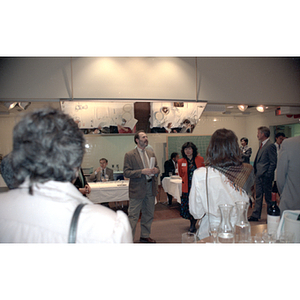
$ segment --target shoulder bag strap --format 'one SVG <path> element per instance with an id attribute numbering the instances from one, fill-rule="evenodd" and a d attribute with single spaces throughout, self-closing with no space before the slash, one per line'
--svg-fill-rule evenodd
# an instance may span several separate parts
<path id="1" fill-rule="evenodd" d="M 78 205 L 75 210 L 71 221 L 69 232 L 68 243 L 76 243 L 76 236 L 78 221 L 80 213 L 82 209 L 87 203 L 82 203 Z"/>
<path id="2" fill-rule="evenodd" d="M 208 219 L 209 229 L 210 227 L 210 219 L 209 210 L 209 206 L 208 191 L 208 168 L 206 165 L 206 190 L 207 206 L 208 210 L 207 215 L 208 215 Z"/>

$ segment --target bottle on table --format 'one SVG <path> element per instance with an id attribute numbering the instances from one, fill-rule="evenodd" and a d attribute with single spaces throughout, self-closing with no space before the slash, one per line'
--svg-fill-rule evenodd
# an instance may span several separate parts
<path id="1" fill-rule="evenodd" d="M 280 210 L 276 202 L 276 193 L 272 193 L 272 200 L 273 204 L 268 208 L 267 213 L 267 228 L 268 234 L 271 234 L 276 232 L 280 221 Z"/>

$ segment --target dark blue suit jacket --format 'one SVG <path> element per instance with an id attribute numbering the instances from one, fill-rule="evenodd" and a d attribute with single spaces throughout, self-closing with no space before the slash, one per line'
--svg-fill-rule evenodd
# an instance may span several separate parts
<path id="1" fill-rule="evenodd" d="M 257 178 L 261 177 L 263 176 L 273 180 L 274 178 L 274 172 L 276 168 L 277 162 L 277 150 L 275 145 L 269 139 L 264 146 L 257 152 L 254 163 L 254 171 Z"/>

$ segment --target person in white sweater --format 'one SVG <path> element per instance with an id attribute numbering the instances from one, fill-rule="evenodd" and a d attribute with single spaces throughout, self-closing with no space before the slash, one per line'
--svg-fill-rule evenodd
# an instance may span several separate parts
<path id="1" fill-rule="evenodd" d="M 83 208 L 79 216 L 76 238 L 76 242 L 81 243 L 132 243 L 132 237 L 131 228 L 127 216 L 121 211 L 115 212 L 105 207 L 94 204 L 81 194 L 76 187 L 72 184 L 77 177 L 84 153 L 85 145 L 84 137 L 78 126 L 71 117 L 58 110 L 50 108 L 44 108 L 28 114 L 15 126 L 13 133 L 13 150 L 11 154 L 11 166 L 14 173 L 14 183 L 16 188 L 0 194 L 0 243 L 67 243 L 72 216 L 77 206 L 83 203 L 87 204 Z"/>
<path id="2" fill-rule="evenodd" d="M 244 201 L 249 202 L 249 198 L 254 184 L 254 171 L 252 166 L 247 163 L 242 163 L 242 160 L 237 137 L 233 131 L 225 129 L 218 129 L 213 134 L 206 152 L 206 157 L 205 166 L 194 171 L 189 199 L 189 210 L 195 219 L 200 219 L 200 226 L 197 232 L 198 239 L 202 239 L 209 236 L 209 223 L 219 223 L 221 215 L 219 210 L 218 205 L 223 204 L 230 204 L 234 205 L 236 201 Z M 236 211 L 234 207 L 231 216 L 231 221 L 233 227 L 236 219 Z M 206 174 L 207 176 L 208 200 L 206 193 Z"/>

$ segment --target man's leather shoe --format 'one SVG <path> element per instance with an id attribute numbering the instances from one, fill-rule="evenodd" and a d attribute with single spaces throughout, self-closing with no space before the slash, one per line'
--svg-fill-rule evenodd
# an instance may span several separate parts
<path id="1" fill-rule="evenodd" d="M 149 237 L 147 238 L 142 238 L 141 236 L 140 241 L 142 243 L 156 243 L 156 241 Z"/>
<path id="2" fill-rule="evenodd" d="M 248 221 L 255 221 L 255 222 L 259 221 L 259 219 L 252 216 L 251 215 L 248 219 Z"/>

